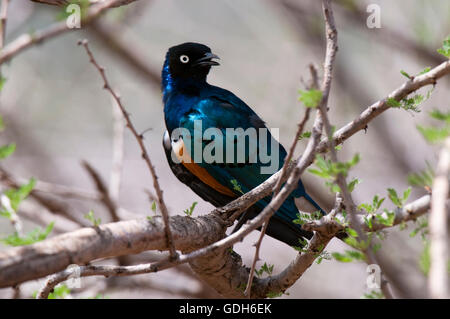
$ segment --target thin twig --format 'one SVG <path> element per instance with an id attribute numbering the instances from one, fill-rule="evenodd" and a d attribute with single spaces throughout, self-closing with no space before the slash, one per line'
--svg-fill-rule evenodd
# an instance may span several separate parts
<path id="1" fill-rule="evenodd" d="M 298 128 L 293 141 L 290 148 L 281 170 L 280 176 L 274 188 L 274 195 L 276 196 L 279 191 L 287 172 L 288 166 L 290 162 L 293 157 L 295 149 L 302 134 L 305 126 L 310 116 L 311 108 L 306 108 L 304 116 L 300 123 L 298 124 Z M 251 268 L 249 276 L 244 294 L 249 298 L 251 298 L 251 289 L 255 272 L 256 264 L 259 259 L 260 261 L 259 254 L 260 248 L 262 241 L 264 237 L 269 223 L 269 218 L 264 223 L 260 232 L 259 240 L 255 244 L 255 251 Z M 311 74 L 311 86 L 309 89 L 313 88 L 317 89 L 318 85 L 317 70 L 311 63 L 309 67 Z"/>
<path id="2" fill-rule="evenodd" d="M 339 187 L 342 195 L 345 208 L 348 213 L 349 213 L 351 226 L 357 231 L 359 240 L 367 240 L 367 237 L 363 230 L 361 225 L 356 217 L 356 207 L 351 194 L 348 188 L 346 178 L 343 173 L 338 173 L 336 177 L 336 183 Z M 326 23 L 327 46 L 333 54 L 332 59 L 337 51 L 337 31 L 334 20 L 333 12 L 331 6 L 330 0 L 324 0 L 322 3 L 324 16 Z M 333 163 L 338 163 L 338 159 L 334 141 L 332 137 L 332 128 L 328 116 L 328 106 L 321 104 L 319 108 L 322 115 L 325 130 L 328 142 L 328 148 L 330 152 L 330 158 Z M 377 263 L 373 252 L 372 251 L 372 245 L 370 241 L 368 247 L 362 251 L 366 256 L 369 264 Z M 393 297 L 384 283 L 381 287 L 386 298 Z"/>
<path id="3" fill-rule="evenodd" d="M 123 165 L 124 153 L 124 128 L 125 128 L 123 116 L 119 108 L 113 98 L 112 101 L 113 128 L 113 149 L 112 166 L 110 174 L 109 189 L 109 193 L 112 200 L 118 203 L 120 191 L 122 170 Z"/>
<path id="4" fill-rule="evenodd" d="M 151 161 L 143 142 L 143 137 L 136 130 L 131 121 L 129 114 L 125 109 L 120 98 L 111 87 L 105 75 L 105 69 L 98 64 L 89 48 L 87 40 L 83 40 L 78 42 L 79 45 L 83 45 L 89 57 L 91 62 L 99 72 L 104 82 L 104 87 L 112 96 L 121 110 L 128 127 L 136 139 L 142 152 L 142 156 L 151 174 L 153 180 L 153 184 L 158 200 L 158 208 L 160 209 L 165 225 L 166 237 L 171 259 L 177 259 L 177 253 L 174 246 L 169 223 L 169 214 L 163 198 L 163 193 L 160 187 L 154 166 Z"/>
<path id="5" fill-rule="evenodd" d="M 237 211 L 247 208 L 260 199 L 270 194 L 279 177 L 278 172 L 264 183 L 222 208 L 214 210 L 210 216 L 218 215 L 225 219 L 235 215 Z M 28 271 L 19 271 L 20 267 L 15 266 L 8 262 L 0 273 L 0 285 L 5 286 L 43 276 L 56 271 L 64 261 L 59 259 L 66 257 L 59 254 L 51 254 L 51 259 L 44 269 L 40 268 L 31 277 Z M 306 150 L 301 158 L 292 169 L 293 174 L 286 185 L 294 188 L 302 172 L 314 159 L 314 149 L 322 152 L 327 150 L 327 144 L 322 148 L 315 149 L 320 135 L 321 127 L 318 123 L 322 121 L 317 116 L 312 132 L 312 136 L 308 143 Z M 400 99 L 412 92 L 425 85 L 435 83 L 437 79 L 450 72 L 450 61 L 436 67 L 425 74 L 417 77 L 412 81 L 408 81 L 401 87 L 390 95 Z M 386 99 L 383 99 L 370 107 L 359 116 L 354 121 L 343 128 L 344 135 L 333 137 L 340 143 L 362 128 L 360 124 L 369 122 L 375 117 L 390 108 L 386 106 Z M 311 253 L 299 255 L 286 271 L 278 276 L 274 276 L 270 282 L 278 278 L 283 281 L 283 288 L 291 285 L 310 265 L 317 255 L 312 248 Z M 112 243 L 108 242 L 108 249 L 102 249 L 98 247 L 99 244 L 104 245 L 104 241 L 89 240 L 89 252 L 94 251 L 93 243 L 96 243 L 95 254 L 83 254 L 85 247 L 77 248 L 80 253 L 76 259 L 84 262 L 104 256 L 112 256 L 116 253 L 123 254 L 140 251 L 134 246 L 118 249 L 114 245 L 114 253 L 111 248 Z M 263 215 L 251 221 L 249 225 L 244 225 L 242 231 L 236 232 L 232 238 L 227 238 L 189 256 L 190 258 L 194 258 L 217 249 L 221 249 L 227 244 L 237 242 L 254 229 L 260 226 L 267 216 Z M 429 198 L 419 199 L 420 204 L 412 206 L 420 210 L 420 214 L 424 214 L 429 207 Z M 320 240 L 320 236 L 315 234 L 311 242 L 318 244 L 318 247 L 324 247 L 328 241 Z M 44 242 L 33 245 L 37 255 L 38 246 L 44 245 L 48 249 L 47 245 L 51 245 L 53 239 L 60 241 L 59 236 Z M 402 211 L 402 218 L 408 218 L 416 216 L 412 210 Z M 167 243 L 157 248 L 144 245 L 139 249 L 167 249 Z M 186 243 L 186 236 L 177 239 L 177 247 L 180 247 Z M 258 281 L 257 287 L 265 286 L 269 290 L 273 285 L 265 285 L 265 281 Z M 120 227 L 130 224 L 138 226 L 133 220 L 128 222 L 122 222 Z M 278 197 L 289 195 L 288 191 L 282 189 Z M 127 241 L 135 239 L 131 234 L 127 234 Z M 201 237 L 213 233 L 208 229 L 208 233 L 200 233 Z M 114 224 L 99 226 L 103 228 L 114 227 Z M 252 292 L 252 296 L 265 296 L 265 294 L 259 294 Z M 276 209 L 276 204 L 269 207 L 265 210 Z M 30 255 L 27 260 L 31 263 L 34 255 Z M 10 271 L 6 272 L 6 269 L 14 269 L 14 277 Z M 217 218 L 213 218 L 210 223 L 217 222 Z M 172 219 L 175 226 L 178 219 Z M 116 234 L 111 228 L 110 234 Z M 60 243 L 57 247 L 66 247 Z M 188 257 L 181 260 L 189 261 Z M 15 248 L 14 252 L 20 253 Z M 136 244 L 144 242 L 140 240 Z M 20 263 L 20 258 L 16 258 Z"/>
<path id="6" fill-rule="evenodd" d="M 5 41 L 6 33 L 6 25 L 8 12 L 8 8 L 10 0 L 2 0 L 1 2 L 0 15 L 0 49 L 3 49 Z"/>
<path id="7" fill-rule="evenodd" d="M 83 0 L 77 0 L 79 1 L 73 0 L 30 0 L 33 2 L 50 5 L 63 6 L 68 4 L 71 3 L 85 4 L 87 2 Z M 119 0 L 114 3 L 111 7 L 118 7 L 122 6 L 127 5 L 136 1 L 138 0 Z M 88 0 L 89 5 L 93 6 L 97 6 L 105 3 L 109 0 Z"/>
<path id="8" fill-rule="evenodd" d="M 3 50 L 5 42 L 6 36 L 6 26 L 7 22 L 8 8 L 10 0 L 2 0 L 1 2 L 0 15 L 0 52 Z M 0 69 L 0 71 L 0 80 L 1 82 L 3 77 L 1 71 Z"/>
<path id="9" fill-rule="evenodd" d="M 287 171 L 289 163 L 293 157 L 294 152 L 306 124 L 309 119 L 311 108 L 306 108 L 304 116 L 302 120 L 298 125 L 298 128 L 293 141 L 290 148 L 287 156 L 285 159 L 283 166 L 281 170 L 280 177 L 277 182 L 274 188 L 274 194 L 276 195 L 279 191 Z M 310 64 L 309 67 L 311 74 L 311 86 L 307 89 L 318 89 L 318 83 L 317 70 L 313 64 Z"/>
<path id="10" fill-rule="evenodd" d="M 58 184 L 45 182 L 41 181 L 36 181 L 35 185 L 32 192 L 37 192 L 48 193 L 59 196 L 67 198 L 72 198 L 76 199 L 85 200 L 97 201 L 101 200 L 102 195 L 98 192 L 89 191 L 81 188 L 75 188 L 75 187 Z M 20 183 L 25 183 L 29 181 L 22 178 L 15 178 Z"/>
<path id="11" fill-rule="evenodd" d="M 83 227 L 87 226 L 89 224 L 80 218 L 78 218 L 76 214 L 71 212 L 70 208 L 64 203 L 39 193 L 33 190 L 30 194 L 30 197 L 34 199 L 41 205 L 53 213 L 64 217 L 74 222 Z M 9 187 L 13 187 L 16 188 L 20 187 L 20 183 L 13 178 L 4 168 L 0 166 L 0 181 Z"/>
<path id="12" fill-rule="evenodd" d="M 335 132 L 333 136 L 334 144 L 336 145 L 340 144 L 359 131 L 365 129 L 370 121 L 392 107 L 386 102 L 391 98 L 399 101 L 406 97 L 410 94 L 427 85 L 436 85 L 438 79 L 449 74 L 450 72 L 450 60 L 448 60 L 435 67 L 425 74 L 417 76 L 407 81 L 384 98 L 367 107 L 363 112 L 350 122 Z M 324 138 L 320 143 L 318 150 L 319 153 L 327 152 L 328 146 L 328 139 Z"/>
<path id="13" fill-rule="evenodd" d="M 125 26 L 116 22 L 98 19 L 89 25 L 88 31 L 97 38 L 95 39 L 101 42 L 111 53 L 128 66 L 128 69 L 132 70 L 153 89 L 160 90 L 161 82 L 160 72 L 149 65 L 148 57 L 144 53 L 146 52 L 146 48 L 140 46 L 141 40 L 138 38 L 134 39 L 129 37 L 129 32 L 123 30 Z"/>
<path id="14" fill-rule="evenodd" d="M 94 182 L 98 191 L 101 195 L 101 201 L 107 209 L 111 217 L 113 222 L 121 221 L 118 215 L 118 208 L 116 203 L 111 197 L 107 187 L 105 183 L 96 169 L 86 161 L 83 161 L 82 164 L 85 169 L 88 173 Z"/>
<path id="15" fill-rule="evenodd" d="M 66 32 L 77 30 L 76 28 L 69 28 L 65 20 L 53 24 L 42 29 L 36 31 L 31 34 L 23 34 L 7 45 L 3 49 L 0 53 L 0 65 L 8 61 L 26 49 L 43 42 Z M 81 25 L 83 26 L 87 25 L 97 18 L 106 10 L 122 4 L 124 0 L 105 0 L 100 3 L 89 8 L 86 14 L 82 16 Z"/>

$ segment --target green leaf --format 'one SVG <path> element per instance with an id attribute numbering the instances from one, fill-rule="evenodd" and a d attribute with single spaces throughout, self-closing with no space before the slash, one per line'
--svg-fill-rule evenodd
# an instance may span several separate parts
<path id="1" fill-rule="evenodd" d="M 357 231 L 349 227 L 347 227 L 346 230 L 347 234 L 352 237 L 358 237 L 358 233 L 356 232 Z"/>
<path id="2" fill-rule="evenodd" d="M 87 297 L 84 299 L 110 299 L 109 296 L 99 293 L 94 296 L 92 297 Z"/>
<path id="3" fill-rule="evenodd" d="M 4 238 L 0 239 L 0 241 L 7 245 L 12 246 L 21 246 L 33 244 L 42 240 L 46 239 L 52 230 L 55 222 L 51 222 L 44 230 L 37 228 L 32 231 L 24 236 L 20 236 L 16 233 L 8 236 Z"/>
<path id="4" fill-rule="evenodd" d="M 257 270 L 255 268 L 255 273 L 257 277 L 259 277 L 266 273 L 270 276 L 272 275 L 274 267 L 274 265 L 268 265 L 265 261 L 264 264 L 259 268 L 261 269 Z"/>
<path id="5" fill-rule="evenodd" d="M 63 299 L 68 295 L 69 295 L 71 291 L 66 285 L 62 284 L 63 285 L 58 285 L 58 286 L 54 288 L 53 292 L 49 294 L 47 299 Z"/>
<path id="6" fill-rule="evenodd" d="M 344 254 L 339 253 L 337 252 L 333 252 L 332 254 L 333 258 L 340 262 L 352 262 L 353 260 L 352 258 Z"/>
<path id="7" fill-rule="evenodd" d="M 353 192 L 354 189 L 356 185 L 360 183 L 360 180 L 356 178 L 352 180 L 348 185 L 348 187 L 347 185 L 349 191 L 352 192 Z"/>
<path id="8" fill-rule="evenodd" d="M 402 205 L 401 201 L 398 196 L 396 190 L 392 188 L 388 188 L 388 196 L 390 199 L 396 206 L 401 207 L 402 207 Z"/>
<path id="9" fill-rule="evenodd" d="M 316 264 L 320 264 L 324 259 L 329 260 L 331 260 L 332 256 L 327 252 L 326 251 L 322 251 L 322 253 L 321 251 L 317 257 L 316 262 Z M 324 249 L 322 248 L 324 247 L 320 248 L 320 249 Z"/>
<path id="10" fill-rule="evenodd" d="M 156 201 L 153 201 L 151 206 L 151 210 L 155 213 L 156 213 L 157 205 L 156 206 Z"/>
<path id="11" fill-rule="evenodd" d="M 375 254 L 381 247 L 381 244 L 380 243 L 376 243 L 372 245 L 372 250 Z"/>
<path id="12" fill-rule="evenodd" d="M 415 222 L 416 228 L 408 235 L 411 237 L 415 237 L 420 231 L 422 239 L 425 240 L 426 236 L 428 233 L 428 221 L 426 217 L 419 217 Z"/>
<path id="13" fill-rule="evenodd" d="M 421 71 L 418 75 L 422 75 L 429 72 L 431 69 L 430 67 L 426 67 L 425 69 Z"/>
<path id="14" fill-rule="evenodd" d="M 449 136 L 450 136 L 450 125 L 445 127 L 440 128 L 430 127 L 423 127 L 419 125 L 416 126 L 416 127 L 426 140 L 431 143 L 436 143 L 442 141 Z"/>
<path id="15" fill-rule="evenodd" d="M 407 111 L 420 112 L 420 110 L 418 107 L 425 99 L 425 97 L 424 96 L 420 94 L 417 94 L 410 98 L 405 98 L 401 100 L 401 105 L 400 107 Z"/>
<path id="16" fill-rule="evenodd" d="M 333 258 L 340 262 L 347 262 L 345 263 L 356 261 L 363 261 L 365 260 L 365 256 L 362 252 L 353 250 L 346 250 L 344 253 L 344 254 L 337 252 L 332 253 Z"/>
<path id="17" fill-rule="evenodd" d="M 327 162 L 324 157 L 320 156 L 321 155 L 316 155 L 316 164 L 320 169 L 324 171 L 328 171 L 330 168 L 330 163 L 329 161 Z"/>
<path id="18" fill-rule="evenodd" d="M 307 251 L 308 250 L 304 247 L 307 247 L 308 243 L 308 241 L 307 240 L 302 238 L 298 238 L 299 244 L 299 246 L 292 246 L 294 249 L 300 252 L 302 252 L 302 253 Z"/>
<path id="19" fill-rule="evenodd" d="M 299 140 L 306 138 L 310 138 L 312 133 L 309 131 L 305 131 L 307 132 L 303 132 L 299 137 Z"/>
<path id="20" fill-rule="evenodd" d="M 95 228 L 101 224 L 101 219 L 99 218 L 95 218 L 95 216 L 93 210 L 91 210 L 86 214 L 85 213 L 84 218 L 90 221 Z"/>
<path id="21" fill-rule="evenodd" d="M 428 162 L 427 163 L 427 168 L 424 170 L 417 173 L 412 173 L 408 175 L 408 183 L 413 186 L 420 187 L 427 187 L 431 188 L 434 178 L 435 175 L 434 170 Z"/>
<path id="22" fill-rule="evenodd" d="M 184 210 L 184 213 L 188 216 L 192 216 L 193 210 L 194 212 L 195 207 L 197 204 L 197 202 L 193 202 L 193 203 L 190 207 L 190 208 Z"/>
<path id="23" fill-rule="evenodd" d="M 5 83 L 6 83 L 7 80 L 8 79 L 2 76 L 0 76 L 0 91 L 2 91 Z"/>
<path id="24" fill-rule="evenodd" d="M 242 194 L 244 194 L 244 192 L 243 192 L 241 187 L 239 183 L 236 179 L 234 179 L 230 181 L 232 183 L 233 187 L 233 189 L 241 193 Z"/>
<path id="25" fill-rule="evenodd" d="M 322 97 L 322 92 L 319 90 L 312 89 L 307 91 L 299 90 L 300 95 L 299 100 L 307 107 L 312 108 L 316 108 L 318 105 Z"/>
<path id="26" fill-rule="evenodd" d="M 402 70 L 400 70 L 400 73 L 404 76 L 409 79 L 411 79 L 411 77 L 406 71 Z"/>
<path id="27" fill-rule="evenodd" d="M 369 213 L 371 213 L 373 210 L 373 206 L 369 204 L 365 203 L 363 203 L 358 206 L 358 209 L 363 210 L 364 210 Z"/>
<path id="28" fill-rule="evenodd" d="M 26 184 L 21 186 L 17 189 L 9 189 L 4 192 L 4 194 L 8 197 L 10 201 L 11 207 L 16 212 L 18 208 L 20 203 L 27 197 L 32 190 L 35 184 L 36 180 L 32 177 L 29 182 Z"/>
<path id="29" fill-rule="evenodd" d="M 266 295 L 267 298 L 272 298 L 270 299 L 281 297 L 283 294 L 283 292 L 268 292 Z"/>
<path id="30" fill-rule="evenodd" d="M 11 144 L 3 146 L 0 147 L 0 159 L 2 159 L 6 158 L 11 155 L 15 151 L 16 147 L 16 144 L 14 143 Z"/>
<path id="31" fill-rule="evenodd" d="M 403 200 L 402 198 L 403 203 L 408 199 L 411 193 L 411 187 L 408 187 L 408 189 L 404 191 L 403 196 Z"/>
<path id="32" fill-rule="evenodd" d="M 363 261 L 366 259 L 364 254 L 362 252 L 354 250 L 348 250 L 347 249 L 346 254 L 354 259 L 354 260 Z"/>
<path id="33" fill-rule="evenodd" d="M 296 215 L 297 217 L 298 218 L 293 220 L 293 223 L 296 224 L 302 225 L 309 221 L 318 220 L 322 217 L 322 215 L 320 211 L 316 211 L 312 213 L 308 213 L 298 212 Z"/>
<path id="34" fill-rule="evenodd" d="M 386 214 L 386 217 L 383 216 L 383 214 L 376 214 L 375 217 L 380 224 L 387 226 L 393 226 L 393 225 L 395 218 L 395 213 L 394 211 L 390 211 L 386 209 L 384 209 L 384 213 Z"/>
<path id="35" fill-rule="evenodd" d="M 14 213 L 6 209 L 1 209 L 0 212 L 0 216 L 10 219 L 11 219 L 13 215 L 12 214 Z"/>
<path id="36" fill-rule="evenodd" d="M 385 298 L 384 294 L 380 291 L 376 291 L 374 290 L 369 293 L 366 293 L 360 298 L 365 299 L 385 299 Z"/>
<path id="37" fill-rule="evenodd" d="M 331 176 L 327 172 L 316 170 L 318 169 L 308 169 L 308 173 L 309 172 L 322 178 L 330 178 Z"/>
<path id="38" fill-rule="evenodd" d="M 450 36 L 443 41 L 443 46 L 437 50 L 437 52 L 443 55 L 448 58 L 450 58 Z"/>
<path id="39" fill-rule="evenodd" d="M 387 103 L 388 106 L 391 107 L 401 107 L 402 104 L 398 101 L 393 98 L 388 98 Z"/>
<path id="40" fill-rule="evenodd" d="M 350 167 L 352 167 L 359 163 L 360 159 L 360 156 L 358 152 L 357 155 L 356 153 L 350 162 L 349 161 Z"/>
<path id="41" fill-rule="evenodd" d="M 325 185 L 330 188 L 331 192 L 335 193 L 341 191 L 339 186 L 336 183 L 336 179 L 340 173 L 344 176 L 347 176 L 349 169 L 355 165 L 360 161 L 360 154 L 355 154 L 351 160 L 347 162 L 338 162 L 334 163 L 330 160 L 325 160 L 325 158 L 319 155 L 316 155 L 315 166 L 316 164 L 317 168 L 312 168 L 308 169 L 309 172 L 320 177 L 325 179 Z M 348 185 L 352 190 L 356 184 L 359 183 L 359 180 L 355 179 Z"/>
<path id="42" fill-rule="evenodd" d="M 427 241 L 426 241 L 422 252 L 419 259 L 419 265 L 420 269 L 426 277 L 427 276 L 428 276 L 431 264 L 430 253 L 430 243 Z"/>
<path id="43" fill-rule="evenodd" d="M 378 210 L 383 202 L 384 202 L 385 198 L 381 198 L 380 200 L 378 195 L 376 195 L 373 197 L 372 204 L 363 203 L 358 206 L 359 209 L 364 209 L 368 214 L 374 213 Z"/>
<path id="44" fill-rule="evenodd" d="M 356 249 L 360 250 L 364 250 L 368 247 L 369 241 L 359 240 L 355 237 L 350 236 L 346 238 L 345 237 L 344 242 Z"/>
<path id="45" fill-rule="evenodd" d="M 433 110 L 428 114 L 433 118 L 437 120 L 444 121 L 450 124 L 450 112 L 444 113 L 439 110 Z"/>
<path id="46" fill-rule="evenodd" d="M 379 209 L 382 203 L 384 202 L 385 198 L 379 199 L 378 195 L 375 195 L 373 199 L 373 206 L 377 208 L 375 209 Z"/>

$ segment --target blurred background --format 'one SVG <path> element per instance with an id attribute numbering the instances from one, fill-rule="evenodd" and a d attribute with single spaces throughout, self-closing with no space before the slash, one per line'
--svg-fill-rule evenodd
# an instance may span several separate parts
<path id="1" fill-rule="evenodd" d="M 308 65 L 312 63 L 321 68 L 325 51 L 324 26 L 320 0 L 245 0 L 190 0 L 141 0 L 126 6 L 110 10 L 90 26 L 55 37 L 23 52 L 1 68 L 6 80 L 0 95 L 0 109 L 6 128 L 0 135 L 1 145 L 13 142 L 17 145 L 16 153 L 1 162 L 3 189 L 11 185 L 11 179 L 21 183 L 32 177 L 37 178 L 36 193 L 18 209 L 26 232 L 55 220 L 53 235 L 91 224 L 83 216 L 91 210 L 106 223 L 114 219 L 98 198 L 95 183 L 81 163 L 86 160 L 108 185 L 113 161 L 114 124 L 111 97 L 103 88 L 101 79 L 77 40 L 87 38 L 98 62 L 104 66 L 112 87 L 119 92 L 137 130 L 145 133 L 145 142 L 157 171 L 171 215 L 181 214 L 196 200 L 195 216 L 208 213 L 213 207 L 202 200 L 173 176 L 166 162 L 161 143 L 164 126 L 159 77 L 166 51 L 170 46 L 189 41 L 207 44 L 221 59 L 221 66 L 213 69 L 208 81 L 231 91 L 248 103 L 272 128 L 279 128 L 281 143 L 288 148 L 305 109 L 298 99 L 298 89 L 303 89 L 309 77 Z M 332 124 L 339 128 L 349 122 L 369 105 L 387 95 L 406 80 L 400 70 L 416 75 L 426 67 L 434 67 L 445 59 L 435 51 L 450 32 L 450 1 L 436 0 L 364 1 L 340 0 L 334 1 L 335 19 L 339 34 L 339 45 L 329 106 Z M 388 186 L 403 192 L 408 186 L 407 175 L 425 169 L 427 160 L 434 168 L 438 149 L 426 143 L 416 128 L 417 124 L 426 125 L 433 123 L 427 113 L 434 109 L 449 110 L 449 77 L 439 81 L 431 97 L 420 106 L 421 113 L 412 113 L 399 109 L 389 110 L 370 123 L 366 132 L 360 132 L 346 142 L 339 154 L 341 160 L 348 160 L 357 152 L 362 159 L 349 176 L 363 180 L 353 193 L 357 204 L 371 201 L 375 193 L 386 198 Z M 211 298 L 220 296 L 198 280 L 187 265 L 155 274 L 113 279 L 96 278 L 82 279 L 82 289 L 72 289 L 72 297 L 141 298 Z M 363 263 L 341 263 L 334 260 L 324 260 L 319 264 L 314 264 L 282 298 L 359 298 L 366 292 L 367 265 Z M 125 130 L 122 175 L 117 201 L 120 207 L 117 218 L 124 219 L 153 215 L 147 190 L 152 191 L 152 181 L 133 136 Z M 420 236 L 410 237 L 413 225 L 406 230 L 391 229 L 383 243 L 382 253 L 395 264 L 399 276 L 406 278 L 413 289 L 425 290 L 426 279 L 419 262 L 424 246 Z M 31 33 L 57 22 L 61 15 L 61 8 L 21 0 L 10 2 L 5 44 L 25 33 Z M 298 252 L 266 235 L 262 245 L 261 260 L 274 265 L 274 273 L 281 271 Z M 306 172 L 303 180 L 313 196 L 325 209 L 332 207 L 333 197 L 320 179 Z M 260 232 L 254 232 L 234 248 L 242 257 L 245 264 L 250 265 L 254 253 L 253 244 Z M 165 253 L 148 252 L 139 255 L 99 262 L 135 264 L 160 259 Z M 381 28 L 368 29 L 366 7 L 373 3 L 381 7 Z M 42 280 L 22 284 L 18 297 L 29 298 L 41 286 Z M 64 185 L 80 193 L 61 196 L 44 191 L 56 185 Z M 0 238 L 15 231 L 6 218 L 0 218 Z M 335 238 L 326 249 L 329 253 L 344 250 L 344 245 Z M 0 298 L 11 298 L 17 291 L 0 288 Z M 411 200 L 427 193 L 423 188 L 413 188 Z M 307 141 L 301 141 L 296 154 L 304 149 Z M 393 204 L 387 199 L 382 207 L 393 208 Z M 0 243 L 0 250 L 9 248 Z M 425 94 L 431 87 L 420 91 Z"/>

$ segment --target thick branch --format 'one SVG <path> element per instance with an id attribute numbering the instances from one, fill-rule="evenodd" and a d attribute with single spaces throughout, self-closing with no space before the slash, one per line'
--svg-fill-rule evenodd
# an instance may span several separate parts
<path id="1" fill-rule="evenodd" d="M 432 211 L 429 219 L 430 237 L 431 241 L 430 246 L 430 257 L 431 261 L 428 285 L 430 297 L 443 299 L 448 297 L 448 276 L 447 272 L 448 266 L 448 237 L 447 222 L 449 211 L 446 205 L 449 189 L 450 159 L 450 137 L 448 137 L 440 154 L 432 189 Z"/>
<path id="2" fill-rule="evenodd" d="M 0 288 L 15 285 L 22 282 L 43 277 L 62 270 L 72 263 L 81 265 L 97 259 L 138 253 L 149 250 L 168 250 L 165 236 L 164 225 L 161 217 L 153 217 L 152 220 L 144 219 L 131 220 L 101 225 L 97 227 L 84 228 L 48 239 L 44 241 L 28 246 L 19 247 L 0 252 Z M 194 218 L 175 216 L 170 218 L 171 229 L 176 249 L 187 252 L 203 247 L 222 238 L 226 228 L 221 219 L 214 214 Z"/>

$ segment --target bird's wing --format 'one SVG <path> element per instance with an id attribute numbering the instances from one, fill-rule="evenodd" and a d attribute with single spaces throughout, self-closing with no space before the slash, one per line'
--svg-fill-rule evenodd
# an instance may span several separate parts
<path id="1" fill-rule="evenodd" d="M 191 170 L 196 176 L 221 193 L 226 193 L 216 185 L 218 184 L 238 196 L 249 191 L 262 183 L 282 167 L 286 153 L 284 149 L 272 136 L 262 120 L 242 101 L 230 92 L 220 89 L 209 90 L 208 96 L 203 96 L 199 103 L 183 116 L 180 121 L 180 126 L 189 130 L 190 134 L 190 146 L 184 145 L 184 152 L 189 153 L 192 160 L 195 156 L 194 147 L 195 139 L 202 144 L 201 151 L 221 145 L 223 150 L 222 163 L 202 161 L 193 164 L 204 170 Z M 270 165 L 262 161 L 259 155 L 255 162 L 239 163 L 236 152 L 234 152 L 234 156 L 227 158 L 227 143 L 232 145 L 236 137 L 228 135 L 226 128 L 241 128 L 245 130 L 251 128 L 258 130 L 266 128 L 266 136 L 261 138 L 252 136 L 246 136 L 247 142 L 255 144 L 258 155 L 261 150 L 261 145 L 266 148 L 268 155 L 276 154 L 275 149 L 279 154 L 272 158 L 273 169 L 272 174 L 264 174 L 262 169 Z M 276 215 L 291 223 L 296 217 L 297 210 L 292 200 L 284 204 Z M 208 128 L 216 128 L 223 134 L 219 137 L 215 136 L 205 140 L 203 135 Z M 302 196 L 305 191 L 301 182 L 294 195 L 296 197 Z M 254 152 L 246 146 L 245 151 L 245 160 L 249 159 Z M 257 203 L 262 208 L 266 206 L 270 198 L 266 198 Z M 195 124 L 196 120 L 201 122 L 201 127 Z M 215 184 L 211 183 L 211 177 Z"/>

